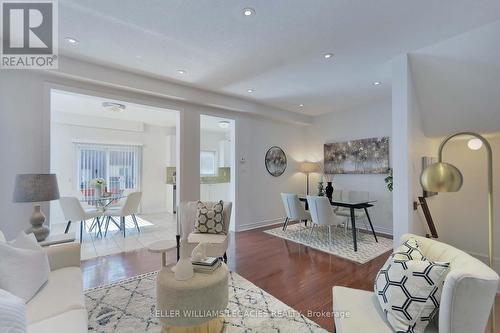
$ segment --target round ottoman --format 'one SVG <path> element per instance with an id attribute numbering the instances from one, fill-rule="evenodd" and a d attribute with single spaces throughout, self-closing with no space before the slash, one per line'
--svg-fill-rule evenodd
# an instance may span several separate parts
<path id="1" fill-rule="evenodd" d="M 156 281 L 157 312 L 163 325 L 162 333 L 218 333 L 222 330 L 223 322 L 222 312 L 227 308 L 228 302 L 228 281 L 229 273 L 226 265 L 223 262 L 220 267 L 213 272 L 208 274 L 195 272 L 191 279 L 184 281 L 179 281 L 175 280 L 174 274 L 171 269 L 173 265 L 166 266 L 158 273 Z"/>

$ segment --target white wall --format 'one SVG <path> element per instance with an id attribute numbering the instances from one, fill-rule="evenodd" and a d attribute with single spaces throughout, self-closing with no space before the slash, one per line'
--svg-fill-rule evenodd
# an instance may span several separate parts
<path id="1" fill-rule="evenodd" d="M 323 145 L 326 143 L 374 137 L 391 136 L 391 105 L 390 100 L 382 100 L 357 109 L 327 114 L 315 117 L 313 125 L 306 128 L 307 148 L 308 152 L 305 158 L 312 161 L 323 161 Z M 375 230 L 382 232 L 392 234 L 392 193 L 386 189 L 384 178 L 388 175 L 381 175 L 369 174 L 365 175 L 351 174 L 335 175 L 333 179 L 333 185 L 335 189 L 369 191 L 372 199 L 378 202 L 369 210 Z M 319 174 L 310 176 L 310 192 L 315 193 Z"/>
<path id="2" fill-rule="evenodd" d="M 240 115 L 237 119 L 236 131 L 237 135 L 237 149 L 236 158 L 238 183 L 237 184 L 237 198 L 239 202 L 238 215 L 236 222 L 236 230 L 243 230 L 284 221 L 285 214 L 280 195 L 281 192 L 304 193 L 305 176 L 297 172 L 297 162 L 304 159 L 304 150 L 306 146 L 304 142 L 304 130 L 303 126 L 279 122 L 249 115 Z M 265 168 L 264 159 L 266 152 L 272 146 L 279 146 L 284 150 L 287 156 L 288 165 L 283 175 L 279 177 L 272 177 Z M 241 164 L 241 158 L 244 158 L 245 162 Z"/>
<path id="3" fill-rule="evenodd" d="M 488 235 L 487 226 L 488 216 L 487 193 L 487 167 L 486 152 L 484 147 L 476 151 L 468 149 L 467 140 L 463 138 L 449 141 L 446 145 L 443 152 L 443 161 L 453 164 L 462 172 L 464 181 L 463 185 L 460 191 L 452 193 L 439 193 L 433 200 L 438 209 L 432 212 L 435 217 L 436 226 L 440 239 L 474 255 L 487 262 L 488 252 Z M 500 174 L 498 166 L 500 165 L 500 134 L 486 135 L 490 143 L 493 151 L 494 203 L 494 240 L 500 239 Z M 496 245 L 495 252 L 497 272 L 500 272 L 500 248 Z"/>
<path id="4" fill-rule="evenodd" d="M 112 144 L 133 144 L 142 146 L 141 189 L 143 193 L 141 208 L 142 213 L 166 212 L 166 196 L 165 173 L 167 151 L 166 142 L 166 134 L 169 130 L 168 128 L 133 122 L 117 122 L 119 129 L 111 129 L 112 124 L 107 124 L 105 128 L 99 128 L 101 120 L 87 116 L 86 126 L 73 125 L 83 119 L 81 115 L 76 119 L 67 119 L 74 115 L 66 114 L 64 118 L 56 116 L 60 113 L 55 111 L 51 129 L 51 172 L 58 174 L 58 182 L 61 195 L 80 195 L 75 172 L 76 168 L 75 142 L 82 142 Z M 55 201 L 51 206 L 51 223 L 59 223 L 64 221 L 59 204 Z M 142 130 L 124 130 L 124 128 L 136 128 Z M 122 126 L 127 124 L 131 126 Z"/>
<path id="5" fill-rule="evenodd" d="M 392 66 L 393 76 L 392 105 L 392 125 L 393 159 L 396 163 L 394 170 L 393 216 L 394 236 L 394 245 L 398 246 L 401 235 L 408 232 L 421 235 L 427 231 L 426 223 L 420 211 L 413 211 L 413 204 L 423 192 L 420 184 L 421 160 L 422 156 L 436 156 L 437 139 L 427 138 L 424 134 L 419 100 L 415 89 L 408 55 L 404 54 L 393 60 Z M 430 208 L 435 209 L 433 200 L 429 199 Z"/>
<path id="6" fill-rule="evenodd" d="M 309 117 L 287 117 L 287 113 L 254 104 L 247 112 L 225 110 L 211 106 L 200 106 L 167 98 L 164 92 L 169 85 L 160 81 L 121 71 L 77 62 L 62 62 L 60 72 L 26 71 L 1 71 L 0 80 L 0 155 L 9 157 L 1 160 L 0 187 L 0 211 L 4 212 L 0 227 L 9 238 L 27 227 L 32 205 L 12 203 L 14 180 L 17 173 L 32 173 L 50 172 L 50 121 L 47 96 L 49 84 L 60 88 L 71 87 L 82 93 L 91 91 L 105 97 L 180 111 L 178 134 L 181 149 L 177 149 L 179 170 L 178 174 L 179 186 L 178 198 L 184 200 L 196 200 L 199 196 L 199 149 L 200 145 L 199 128 L 199 114 L 207 114 L 236 120 L 235 157 L 236 200 L 240 204 L 235 213 L 235 229 L 241 230 L 282 221 L 284 213 L 280 197 L 280 192 L 293 192 L 300 193 L 305 191 L 305 176 L 296 171 L 297 163 L 306 159 L 307 144 L 304 126 L 291 123 L 289 119 L 309 121 Z M 273 144 L 282 147 L 288 155 L 288 168 L 282 177 L 274 177 L 268 174 L 264 164 L 265 153 Z M 274 117 L 282 116 L 283 121 L 273 120 L 265 116 L 267 114 Z M 250 103 L 241 103 L 242 107 Z M 364 133 L 356 137 L 365 137 Z M 46 212 L 49 205 L 44 205 Z M 242 157 L 246 162 L 240 163 Z"/>
<path id="7" fill-rule="evenodd" d="M 216 151 L 216 168 L 220 167 L 219 166 L 219 142 L 224 140 L 226 137 L 225 133 L 206 130 L 202 129 L 200 132 L 200 150 L 205 151 Z M 202 118 L 200 121 L 203 122 Z"/>

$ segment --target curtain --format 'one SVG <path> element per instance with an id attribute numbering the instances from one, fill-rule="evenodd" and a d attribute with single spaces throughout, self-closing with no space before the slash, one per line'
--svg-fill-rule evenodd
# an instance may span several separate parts
<path id="1" fill-rule="evenodd" d="M 91 183 L 92 179 L 100 178 L 104 179 L 106 183 L 106 191 L 116 194 L 120 194 L 129 189 L 140 190 L 140 180 L 142 160 L 142 147 L 137 145 L 98 144 L 84 143 L 76 143 L 77 167 L 78 190 L 85 196 L 92 196 L 94 192 L 94 188 Z"/>

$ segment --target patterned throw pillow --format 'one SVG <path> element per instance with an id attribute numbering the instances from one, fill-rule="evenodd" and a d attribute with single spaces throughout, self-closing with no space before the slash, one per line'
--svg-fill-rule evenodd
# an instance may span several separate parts
<path id="1" fill-rule="evenodd" d="M 211 208 L 208 208 L 206 203 L 198 201 L 197 208 L 197 214 L 195 222 L 195 232 L 200 233 L 221 234 L 225 234 L 224 228 L 223 213 L 223 201 L 221 200 L 213 205 Z"/>
<path id="2" fill-rule="evenodd" d="M 410 238 L 396 251 L 403 250 L 399 252 L 395 252 L 387 261 L 377 275 L 374 286 L 376 295 L 389 323 L 396 332 L 409 333 L 421 333 L 438 312 L 440 299 L 445 277 L 449 270 L 449 263 L 428 261 L 421 253 L 415 240 Z"/>

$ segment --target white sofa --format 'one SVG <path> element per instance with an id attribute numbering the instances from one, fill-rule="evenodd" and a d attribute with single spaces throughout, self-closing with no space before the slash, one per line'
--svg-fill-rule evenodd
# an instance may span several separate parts
<path id="1" fill-rule="evenodd" d="M 195 233 L 194 228 L 197 210 L 197 201 L 193 201 L 189 202 L 183 202 L 179 205 L 181 224 L 181 238 L 187 238 L 189 247 L 189 253 L 200 243 L 207 243 L 206 254 L 209 256 L 222 257 L 227 258 L 226 253 L 228 246 L 228 235 L 231 216 L 232 206 L 232 202 L 223 202 L 223 214 L 224 230 L 225 234 L 217 234 Z M 206 202 L 208 208 L 212 206 L 217 202 Z"/>
<path id="2" fill-rule="evenodd" d="M 27 327 L 28 333 L 86 333 L 88 330 L 87 320 L 88 320 L 83 291 L 82 276 L 80 268 L 80 244 L 74 243 L 56 245 L 45 248 L 48 255 L 51 270 L 48 281 L 26 305 L 26 311 Z M 4 240 L 3 234 L 0 233 L 0 241 Z"/>
<path id="3" fill-rule="evenodd" d="M 429 260 L 450 262 L 450 271 L 446 277 L 441 298 L 438 323 L 431 323 L 425 332 L 454 333 L 461 333 L 484 332 L 497 289 L 499 278 L 498 274 L 486 265 L 468 254 L 449 245 L 430 239 L 405 233 L 402 237 L 402 242 L 411 237 L 415 237 L 420 245 L 423 253 Z M 335 325 L 337 333 L 356 333 L 360 332 L 383 333 L 392 333 L 393 331 L 386 320 L 374 292 L 365 291 L 336 286 L 333 289 L 333 309 L 336 314 Z"/>

